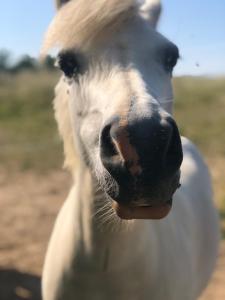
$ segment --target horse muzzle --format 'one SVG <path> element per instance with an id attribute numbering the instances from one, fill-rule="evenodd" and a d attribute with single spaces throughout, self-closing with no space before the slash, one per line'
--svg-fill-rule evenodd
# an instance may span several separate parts
<path id="1" fill-rule="evenodd" d="M 183 156 L 180 135 L 175 121 L 170 116 L 162 117 L 153 114 L 151 117 L 142 119 L 129 120 L 129 122 L 125 122 L 119 118 L 115 118 L 106 124 L 102 130 L 100 144 L 101 153 L 101 158 L 103 165 L 112 178 L 115 186 L 106 190 L 107 194 L 115 201 L 113 205 L 118 215 L 124 219 L 160 219 L 164 217 L 169 213 L 172 204 L 171 200 L 180 183 L 180 167 L 182 162 Z"/>

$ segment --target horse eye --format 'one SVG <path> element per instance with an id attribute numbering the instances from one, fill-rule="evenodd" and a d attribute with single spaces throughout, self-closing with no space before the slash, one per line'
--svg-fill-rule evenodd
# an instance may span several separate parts
<path id="1" fill-rule="evenodd" d="M 164 56 L 164 66 L 165 70 L 169 73 L 172 73 L 173 70 L 176 65 L 179 58 L 179 49 L 174 45 L 170 45 L 166 50 Z"/>
<path id="2" fill-rule="evenodd" d="M 59 53 L 57 63 L 60 69 L 62 70 L 66 77 L 70 78 L 75 77 L 79 74 L 81 73 L 81 68 L 79 60 L 79 55 L 78 55 L 71 51 L 63 51 Z"/>

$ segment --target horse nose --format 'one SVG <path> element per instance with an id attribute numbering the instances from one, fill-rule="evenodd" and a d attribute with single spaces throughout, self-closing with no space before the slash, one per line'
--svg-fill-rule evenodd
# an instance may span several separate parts
<path id="1" fill-rule="evenodd" d="M 160 181 L 173 175 L 178 171 L 181 165 L 183 157 L 180 135 L 176 123 L 172 118 L 167 116 L 163 118 L 155 117 L 146 118 L 141 120 L 134 120 L 128 124 L 123 124 L 123 122 L 116 120 L 109 122 L 103 129 L 101 135 L 101 158 L 106 168 L 111 173 L 119 173 L 119 170 L 124 172 L 126 171 L 133 176 L 148 174 L 148 180 L 156 182 Z"/>

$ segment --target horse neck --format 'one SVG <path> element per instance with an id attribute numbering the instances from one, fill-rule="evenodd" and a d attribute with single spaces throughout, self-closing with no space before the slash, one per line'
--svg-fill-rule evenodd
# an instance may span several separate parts
<path id="1" fill-rule="evenodd" d="M 73 195 L 71 200 L 75 206 L 75 217 L 78 223 L 75 227 L 79 226 L 79 239 L 83 249 L 87 253 L 99 253 L 100 249 L 105 249 L 107 248 L 114 249 L 114 252 L 120 251 L 122 243 L 126 247 L 135 240 L 140 242 L 139 245 L 143 243 L 139 240 L 144 238 L 144 226 L 137 222 L 133 221 L 130 222 L 120 221 L 118 217 L 114 216 L 111 220 L 110 216 L 106 216 L 106 211 L 104 214 L 104 206 L 109 205 L 106 197 L 103 192 L 101 192 L 90 172 L 88 168 L 81 168 L 77 173 L 75 177 L 75 182 Z"/>

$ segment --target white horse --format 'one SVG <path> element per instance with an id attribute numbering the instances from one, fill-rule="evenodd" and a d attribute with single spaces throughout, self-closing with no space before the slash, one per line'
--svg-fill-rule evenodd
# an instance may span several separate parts
<path id="1" fill-rule="evenodd" d="M 43 276 L 43 300 L 50 300 L 189 300 L 197 299 L 206 286 L 213 271 L 217 255 L 219 235 L 217 214 L 212 201 L 211 183 L 207 168 L 195 146 L 185 138 L 181 139 L 175 122 L 172 117 L 173 97 L 171 83 L 171 74 L 179 55 L 177 47 L 155 30 L 161 9 L 159 1 L 109 0 L 57 0 L 58 12 L 47 33 L 43 48 L 43 54 L 47 53 L 49 49 L 56 46 L 60 49 L 58 64 L 64 73 L 56 89 L 55 114 L 64 143 L 66 163 L 73 175 L 74 183 L 70 193 L 58 216 L 49 245 L 45 262 Z"/>

